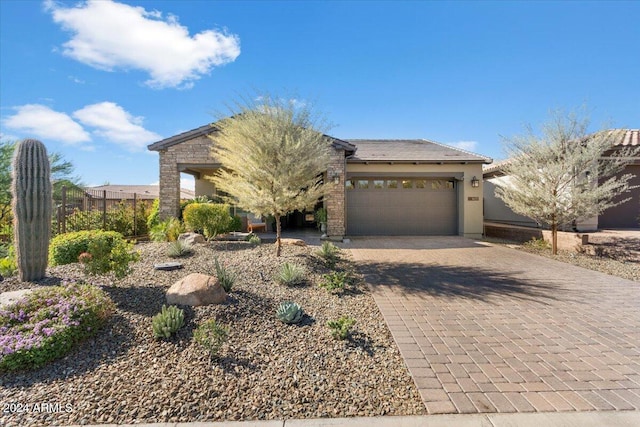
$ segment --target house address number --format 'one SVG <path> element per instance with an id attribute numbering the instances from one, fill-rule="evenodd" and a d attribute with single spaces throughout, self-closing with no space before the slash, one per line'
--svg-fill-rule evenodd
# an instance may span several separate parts
<path id="1" fill-rule="evenodd" d="M 468 201 L 479 201 L 479 197 L 468 197 Z"/>

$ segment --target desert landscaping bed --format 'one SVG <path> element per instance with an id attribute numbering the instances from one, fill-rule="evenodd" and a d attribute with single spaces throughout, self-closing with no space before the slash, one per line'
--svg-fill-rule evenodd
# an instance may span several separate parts
<path id="1" fill-rule="evenodd" d="M 185 268 L 174 271 L 156 271 L 152 265 L 170 260 L 166 255 L 167 243 L 149 243 L 136 245 L 142 257 L 133 267 L 133 273 L 122 280 L 88 278 L 91 283 L 102 285 L 117 306 L 117 311 L 98 335 L 81 344 L 66 357 L 35 371 L 3 374 L 0 380 L 0 402 L 31 405 L 31 410 L 2 412 L 0 424 L 8 426 L 104 423 L 169 422 L 425 414 L 424 406 L 380 313 L 365 286 L 359 281 L 341 293 L 334 294 L 317 286 L 322 274 L 329 271 L 315 254 L 314 247 L 283 246 L 283 257 L 276 258 L 273 244 L 254 246 L 244 242 L 224 243 L 196 245 L 194 255 L 180 259 Z M 238 273 L 238 279 L 226 304 L 185 309 L 186 325 L 167 341 L 153 339 L 151 317 L 160 311 L 166 291 L 173 283 L 192 272 L 213 274 L 215 257 L 228 268 Z M 196 325 L 213 318 L 226 326 L 230 333 L 218 359 L 213 359 L 192 337 Z M 286 288 L 273 282 L 272 277 L 285 260 L 302 265 L 308 273 L 307 284 Z M 303 307 L 306 315 L 299 325 L 286 325 L 275 317 L 276 306 L 282 301 L 296 301 Z M 357 319 L 351 339 L 343 341 L 332 339 L 326 322 L 344 315 Z M 42 284 L 58 284 L 61 280 L 85 278 L 79 264 L 51 268 Z M 7 278 L 0 285 L 1 292 L 31 287 L 35 285 Z M 33 411 L 35 403 L 53 405 L 54 411 Z M 352 269 L 352 264 L 343 258 L 338 267 Z"/>
<path id="2" fill-rule="evenodd" d="M 640 281 L 640 239 L 630 239 L 614 241 L 601 238 L 585 248 L 583 252 L 559 250 L 557 255 L 553 255 L 550 247 L 538 244 L 520 244 L 499 239 L 484 239 L 493 243 L 505 244 L 510 247 L 588 269 L 635 281 Z"/>

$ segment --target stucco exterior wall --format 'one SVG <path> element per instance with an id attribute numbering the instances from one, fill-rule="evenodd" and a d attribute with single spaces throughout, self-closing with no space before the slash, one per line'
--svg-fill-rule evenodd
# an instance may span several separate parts
<path id="1" fill-rule="evenodd" d="M 528 227 L 538 227 L 537 223 L 530 218 L 515 213 L 500 199 L 495 194 L 495 189 L 499 183 L 508 181 L 508 177 L 502 176 L 500 177 L 494 177 L 484 180 L 484 217 L 486 221 L 510 224 Z"/>
<path id="2" fill-rule="evenodd" d="M 347 163 L 346 170 L 347 179 L 362 173 L 372 176 L 379 174 L 393 174 L 400 177 L 404 175 L 408 177 L 415 176 L 452 177 L 458 179 L 458 231 L 460 235 L 471 238 L 481 238 L 483 231 L 483 197 L 482 164 L 373 164 Z M 473 188 L 470 183 L 474 176 L 480 181 L 479 187 Z"/>

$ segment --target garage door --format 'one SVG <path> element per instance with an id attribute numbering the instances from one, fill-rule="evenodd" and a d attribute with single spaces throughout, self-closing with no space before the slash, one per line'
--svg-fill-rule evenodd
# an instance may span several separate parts
<path id="1" fill-rule="evenodd" d="M 414 178 L 371 178 L 359 177 L 346 180 L 347 218 L 347 235 L 456 235 L 458 226 L 456 182 L 452 179 Z"/>

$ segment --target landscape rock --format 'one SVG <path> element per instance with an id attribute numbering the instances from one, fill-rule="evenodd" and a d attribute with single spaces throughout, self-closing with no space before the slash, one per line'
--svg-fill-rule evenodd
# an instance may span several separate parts
<path id="1" fill-rule="evenodd" d="M 178 241 L 182 241 L 188 244 L 192 245 L 198 243 L 205 243 L 206 239 L 200 234 L 192 232 L 189 232 L 185 233 L 179 234 Z"/>
<path id="2" fill-rule="evenodd" d="M 303 239 L 287 238 L 282 238 L 280 242 L 284 245 L 294 245 L 303 247 L 307 245 L 306 244 Z"/>
<path id="3" fill-rule="evenodd" d="M 25 296 L 33 291 L 33 289 L 24 289 L 20 290 L 12 291 L 0 293 L 0 307 L 11 304 L 21 299 Z"/>
<path id="4" fill-rule="evenodd" d="M 198 273 L 192 273 L 181 279 L 172 285 L 167 292 L 166 296 L 167 304 L 174 305 L 200 306 L 214 304 L 220 304 L 225 302 L 227 298 L 227 294 L 218 282 L 216 277 Z"/>
<path id="5" fill-rule="evenodd" d="M 179 262 L 166 262 L 162 263 L 154 264 L 154 269 L 158 270 L 167 271 L 171 271 L 183 268 L 183 264 Z"/>

